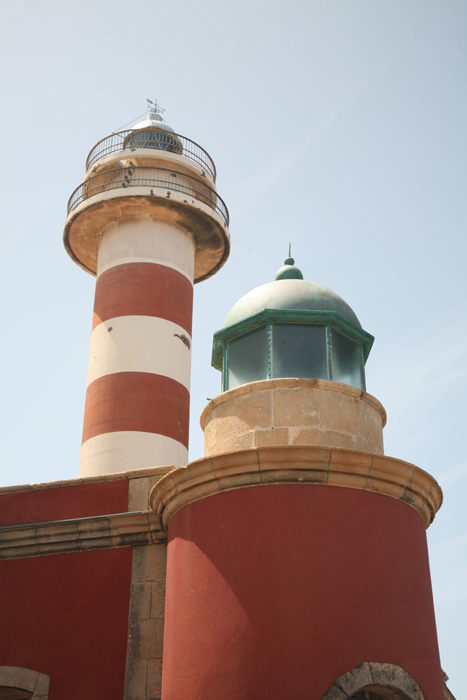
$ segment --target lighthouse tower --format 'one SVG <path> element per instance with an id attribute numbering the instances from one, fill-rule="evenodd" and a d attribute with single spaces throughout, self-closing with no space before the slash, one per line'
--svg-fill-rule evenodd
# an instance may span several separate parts
<path id="1" fill-rule="evenodd" d="M 441 504 L 442 493 L 434 478 L 414 465 L 383 455 L 382 429 L 387 418 L 382 403 L 366 392 L 364 366 L 373 341 L 347 303 L 332 291 L 305 279 L 290 257 L 271 282 L 253 290 L 236 303 L 213 339 L 213 365 L 222 372 L 223 392 L 208 403 L 200 419 L 205 433 L 205 458 L 165 475 L 153 488 L 150 502 L 168 536 L 162 700 L 252 700 L 441 700 L 445 697 L 438 651 L 425 531 Z"/>
<path id="2" fill-rule="evenodd" d="M 130 130 L 115 133 L 101 140 L 88 155 L 84 181 L 71 195 L 64 231 L 64 244 L 71 258 L 86 271 L 97 276 L 81 455 L 80 477 L 168 464 L 178 465 L 187 464 L 190 387 L 193 284 L 211 276 L 224 264 L 229 252 L 228 210 L 216 190 L 216 169 L 208 153 L 196 143 L 177 133 L 162 119 L 161 110 L 156 103 L 146 118 Z"/>

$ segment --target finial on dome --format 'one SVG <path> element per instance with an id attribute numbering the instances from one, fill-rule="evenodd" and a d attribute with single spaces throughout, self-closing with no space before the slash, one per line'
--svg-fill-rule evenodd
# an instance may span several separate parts
<path id="1" fill-rule="evenodd" d="M 303 275 L 300 269 L 295 266 L 295 260 L 291 256 L 291 245 L 289 242 L 289 255 L 284 261 L 284 266 L 279 269 L 276 274 L 275 280 L 292 279 L 303 279 Z"/>
<path id="2" fill-rule="evenodd" d="M 149 111 L 145 118 L 132 127 L 133 132 L 137 130 L 155 129 L 172 132 L 174 133 L 174 129 L 166 123 L 161 114 L 166 111 L 158 105 L 157 100 L 153 101 L 147 98 L 146 99 Z M 180 153 L 182 152 L 182 148 L 180 144 Z M 164 150 L 169 150 L 171 149 L 164 148 Z M 151 137 L 149 140 L 153 140 Z"/>
<path id="3" fill-rule="evenodd" d="M 156 100 L 153 101 L 147 98 L 146 97 L 147 104 L 148 102 L 148 108 L 151 104 L 153 106 L 151 107 L 150 108 L 150 113 L 153 114 L 158 115 L 163 122 L 162 115 L 165 111 L 165 109 L 161 108 Z"/>

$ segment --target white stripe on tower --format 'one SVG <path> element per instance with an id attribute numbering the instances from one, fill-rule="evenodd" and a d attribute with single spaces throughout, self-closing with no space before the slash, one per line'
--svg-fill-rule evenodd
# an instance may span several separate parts
<path id="1" fill-rule="evenodd" d="M 191 236 L 175 224 L 146 216 L 122 219 L 108 226 L 103 232 L 99 248 L 98 266 L 80 471 L 81 476 L 129 470 L 165 464 L 183 465 L 187 462 L 191 352 L 191 336 L 194 264 L 194 244 Z"/>

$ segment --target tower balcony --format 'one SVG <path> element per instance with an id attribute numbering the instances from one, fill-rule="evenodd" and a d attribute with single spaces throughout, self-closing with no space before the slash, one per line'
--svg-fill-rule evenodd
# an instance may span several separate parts
<path id="1" fill-rule="evenodd" d="M 103 166 L 116 160 L 126 160 L 130 159 L 134 162 L 141 157 L 148 156 L 156 157 L 160 156 L 167 157 L 176 162 L 182 162 L 185 158 L 199 166 L 199 174 L 210 179 L 215 183 L 216 177 L 216 170 L 215 165 L 211 157 L 200 145 L 184 136 L 173 132 L 169 132 L 163 129 L 151 128 L 152 129 L 131 130 L 121 131 L 106 137 L 97 143 L 91 150 L 86 161 L 86 171 L 96 172 Z"/>
<path id="2" fill-rule="evenodd" d="M 195 262 L 194 281 L 199 282 L 211 276 L 223 265 L 229 254 L 230 240 L 228 229 L 229 215 L 225 202 L 210 185 L 207 177 L 192 175 L 193 169 L 184 166 L 185 157 L 163 151 L 163 165 L 170 164 L 165 156 L 171 155 L 183 161 L 174 168 L 140 166 L 129 160 L 118 159 L 111 164 L 107 161 L 99 173 L 93 174 L 88 170 L 85 180 L 73 192 L 68 203 L 68 214 L 64 231 L 64 245 L 72 259 L 89 273 L 96 275 L 99 241 L 107 226 L 118 219 L 147 216 L 174 223 L 191 235 L 195 243 Z M 152 163 L 161 162 L 158 148 L 153 159 L 143 159 Z"/>
<path id="3" fill-rule="evenodd" d="M 165 168 L 140 167 L 130 164 L 125 167 L 115 168 L 89 177 L 74 190 L 68 202 L 67 213 L 70 214 L 76 207 L 89 198 L 112 190 L 130 188 L 143 188 L 152 196 L 161 194 L 158 190 L 164 190 L 163 197 L 170 197 L 172 192 L 180 192 L 205 204 L 216 212 L 224 222 L 226 228 L 229 223 L 229 213 L 226 205 L 217 192 L 201 180 L 182 172 Z"/>

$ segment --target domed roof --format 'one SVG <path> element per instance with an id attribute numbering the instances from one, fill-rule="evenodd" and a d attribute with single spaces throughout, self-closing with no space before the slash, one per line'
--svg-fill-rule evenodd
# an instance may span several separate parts
<path id="1" fill-rule="evenodd" d="M 156 128 L 164 130 L 170 132 L 175 133 L 172 127 L 171 127 L 165 122 L 160 114 L 152 110 L 147 115 L 144 120 L 136 124 L 131 130 L 136 130 L 152 128 Z"/>
<path id="2" fill-rule="evenodd" d="M 276 280 L 262 285 L 250 291 L 234 304 L 224 320 L 222 328 L 229 327 L 266 309 L 273 310 L 300 310 L 314 312 L 318 311 L 338 313 L 341 317 L 360 329 L 361 325 L 353 310 L 341 297 L 331 290 L 319 284 L 300 279 L 301 272 L 294 265 L 293 258 L 287 258 L 284 266 L 277 273 Z"/>

